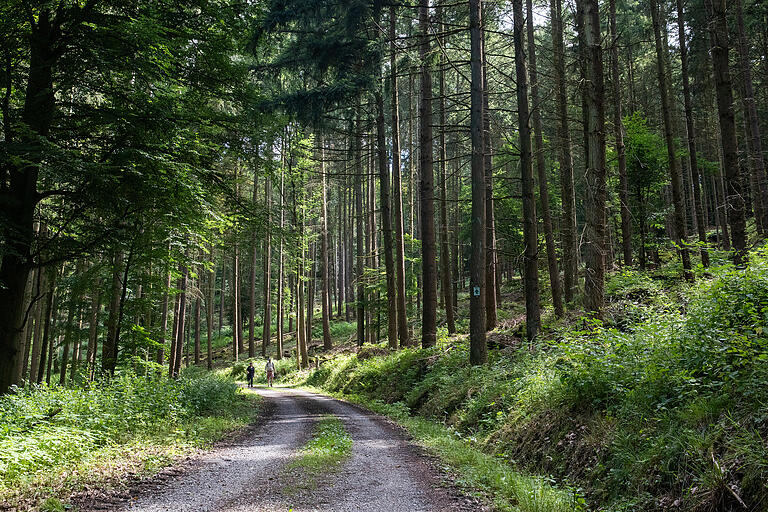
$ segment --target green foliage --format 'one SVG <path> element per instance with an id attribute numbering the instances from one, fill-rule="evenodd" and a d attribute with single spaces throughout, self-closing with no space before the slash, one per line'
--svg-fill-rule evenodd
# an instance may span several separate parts
<path id="1" fill-rule="evenodd" d="M 580 488 L 590 503 L 603 510 L 657 510 L 676 502 L 685 510 L 720 510 L 737 505 L 736 495 L 754 510 L 768 499 L 764 483 L 768 475 L 768 449 L 765 444 L 768 367 L 768 249 L 753 251 L 748 268 L 738 269 L 730 265 L 710 269 L 710 276 L 692 289 L 683 289 L 665 276 L 679 271 L 665 267 L 651 273 L 625 271 L 610 277 L 606 291 L 612 313 L 605 323 L 580 319 L 555 331 L 556 339 L 544 342 L 534 351 L 491 351 L 488 366 L 470 367 L 465 341 L 447 340 L 431 350 L 408 349 L 389 354 L 363 351 L 330 359 L 308 377 L 306 383 L 356 400 L 393 415 L 417 432 L 422 421 L 432 425 L 413 435 L 460 469 L 475 486 L 502 498 L 512 485 L 491 484 L 502 469 L 484 471 L 486 456 L 463 452 L 482 448 L 497 464 L 501 458 L 533 473 L 550 475 L 562 485 Z M 452 430 L 453 441 L 445 438 L 445 426 Z"/>
<path id="2" fill-rule="evenodd" d="M 218 438 L 223 433 L 250 420 L 254 412 L 253 407 L 243 408 L 237 385 L 224 377 L 208 374 L 177 380 L 124 375 L 107 383 L 92 383 L 82 387 L 28 387 L 0 397 L 0 492 L 12 500 L 28 500 L 35 486 L 50 485 L 60 488 L 64 484 L 55 480 L 72 465 L 85 467 L 111 460 L 115 448 L 141 443 L 143 447 L 156 446 L 158 450 L 174 450 L 203 445 Z M 170 460 L 167 456 L 149 452 L 146 469 L 157 466 L 151 460 Z"/>

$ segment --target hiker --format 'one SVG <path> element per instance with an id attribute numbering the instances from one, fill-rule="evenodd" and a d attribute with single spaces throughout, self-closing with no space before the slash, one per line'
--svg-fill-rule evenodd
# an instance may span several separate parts
<path id="1" fill-rule="evenodd" d="M 251 362 L 248 367 L 247 370 L 247 374 L 248 386 L 249 388 L 253 387 L 253 381 L 255 373 L 255 368 L 253 364 L 253 362 Z"/>
<path id="2" fill-rule="evenodd" d="M 267 375 L 267 380 L 269 387 L 273 387 L 273 383 L 275 368 L 274 362 L 272 361 L 271 357 L 269 357 L 267 362 L 265 368 Z"/>

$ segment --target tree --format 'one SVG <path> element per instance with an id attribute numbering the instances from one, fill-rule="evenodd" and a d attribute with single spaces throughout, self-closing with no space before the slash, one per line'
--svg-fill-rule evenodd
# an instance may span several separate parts
<path id="1" fill-rule="evenodd" d="M 729 42 L 725 0 L 704 0 L 710 20 L 710 34 L 712 59 L 720 133 L 720 142 L 723 158 L 723 171 L 725 182 L 725 200 L 730 228 L 732 245 L 734 250 L 733 259 L 736 264 L 743 263 L 746 252 L 746 239 L 744 205 L 738 160 L 732 84 L 729 63 Z"/>
<path id="2" fill-rule="evenodd" d="M 599 9 L 597 0 L 577 0 L 577 25 L 583 62 L 583 74 L 582 93 L 584 106 L 586 167 L 586 194 L 585 209 L 586 215 L 585 236 L 585 280 L 584 301 L 586 309 L 598 317 L 602 315 L 605 273 L 604 248 L 606 224 L 605 206 L 606 198 L 606 171 L 604 113 L 604 84 L 602 51 L 600 30 Z"/>
<path id="3" fill-rule="evenodd" d="M 538 248 L 537 221 L 534 191 L 534 183 L 532 163 L 531 138 L 529 122 L 528 86 L 525 53 L 525 19 L 523 13 L 522 0 L 513 0 L 515 61 L 517 90 L 518 129 L 520 140 L 520 163 L 522 182 L 524 245 L 524 280 L 526 311 L 526 337 L 531 341 L 538 335 L 540 328 L 540 314 L 538 272 Z"/>
<path id="4" fill-rule="evenodd" d="M 487 363 L 485 294 L 481 290 L 486 281 L 485 250 L 486 187 L 483 154 L 483 105 L 482 34 L 481 30 L 482 16 L 482 7 L 481 0 L 470 0 L 470 14 L 469 19 L 471 43 L 471 139 L 472 149 L 471 160 L 472 194 L 470 279 L 470 363 L 477 365 Z"/>
<path id="5" fill-rule="evenodd" d="M 419 0 L 419 25 L 420 29 L 419 40 L 420 72 L 421 82 L 419 112 L 419 133 L 420 185 L 419 189 L 422 253 L 422 276 L 423 298 L 422 321 L 422 347 L 427 348 L 436 345 L 437 274 L 436 263 L 436 249 L 434 215 L 434 179 L 432 145 L 432 100 L 431 53 L 429 35 L 429 0 Z"/>
<path id="6" fill-rule="evenodd" d="M 685 219 L 682 178 L 675 146 L 675 137 L 672 122 L 672 117 L 670 97 L 666 66 L 666 57 L 662 43 L 659 10 L 656 0 L 650 0 L 650 6 L 652 15 L 656 52 L 657 74 L 665 136 L 668 155 L 669 171 L 671 176 L 672 192 L 672 199 L 674 207 L 674 224 L 676 236 L 682 261 L 684 274 L 687 280 L 693 280 L 693 274 L 691 268 L 690 254 L 687 245 L 687 229 Z"/>

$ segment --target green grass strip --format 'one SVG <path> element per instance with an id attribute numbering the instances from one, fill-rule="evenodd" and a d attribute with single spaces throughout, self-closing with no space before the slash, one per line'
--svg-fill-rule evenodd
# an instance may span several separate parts
<path id="1" fill-rule="evenodd" d="M 411 417 L 404 404 L 390 404 L 377 400 L 368 399 L 359 395 L 334 395 L 340 398 L 362 405 L 375 412 L 387 416 L 407 429 L 415 442 L 440 458 L 455 474 L 457 484 L 469 492 L 481 494 L 491 500 L 496 510 L 508 512 L 575 512 L 587 510 L 586 503 L 576 490 L 556 487 L 547 479 L 517 472 L 504 461 L 484 453 L 473 446 L 470 440 L 460 438 L 442 424 L 419 417 Z M 324 394 L 330 394 L 322 389 L 308 388 Z"/>
<path id="2" fill-rule="evenodd" d="M 315 476 L 321 472 L 325 473 L 339 465 L 348 458 L 351 452 L 352 440 L 340 419 L 330 415 L 322 418 L 315 426 L 312 437 L 302 449 L 298 458 L 290 464 L 291 468 L 300 468 L 306 471 L 311 476 Z"/>

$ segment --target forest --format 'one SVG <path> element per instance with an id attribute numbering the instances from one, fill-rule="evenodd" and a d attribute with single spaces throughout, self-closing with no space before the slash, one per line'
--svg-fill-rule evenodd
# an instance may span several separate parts
<path id="1" fill-rule="evenodd" d="M 118 500 L 133 479 L 148 479 L 187 456 L 281 413 L 277 391 L 243 388 L 247 365 L 254 362 L 260 387 L 266 357 L 274 359 L 277 388 L 318 392 L 357 403 L 398 423 L 422 448 L 440 459 L 472 510 L 684 510 L 693 511 L 768 510 L 768 175 L 762 143 L 768 143 L 768 6 L 760 0 L 414 0 L 4 0 L 0 13 L 0 510 L 99 510 L 93 500 Z M 340 473 L 331 467 L 354 467 L 361 441 L 344 414 L 331 407 L 292 467 L 321 489 Z M 440 510 L 438 499 L 427 493 L 424 510 Z M 363 510 L 401 510 L 368 500 Z"/>

